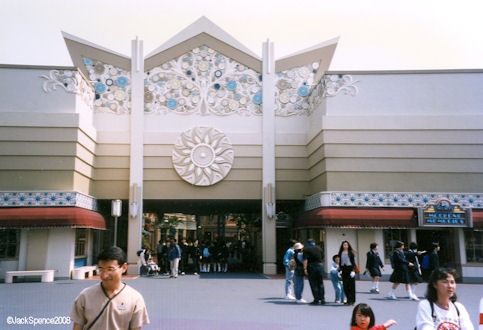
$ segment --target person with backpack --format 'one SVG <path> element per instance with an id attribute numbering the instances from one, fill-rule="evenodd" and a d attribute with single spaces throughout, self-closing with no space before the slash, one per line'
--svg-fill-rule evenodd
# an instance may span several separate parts
<path id="1" fill-rule="evenodd" d="M 202 249 L 202 258 L 201 272 L 210 272 L 211 257 L 210 248 L 210 243 L 207 241 L 206 241 Z"/>
<path id="2" fill-rule="evenodd" d="M 290 260 L 294 258 L 294 250 L 293 246 L 298 241 L 291 239 L 289 242 L 290 245 L 285 254 L 283 258 L 283 264 L 285 268 L 285 276 L 286 274 L 285 283 L 285 299 L 293 300 L 295 299 L 294 292 L 294 276 L 295 264 L 293 261 L 289 267 Z"/>
<path id="3" fill-rule="evenodd" d="M 467 311 L 463 305 L 457 301 L 456 293 L 455 271 L 447 269 L 435 269 L 430 276 L 426 295 L 426 299 L 419 303 L 416 318 L 416 330 L 454 329 L 457 330 L 474 330 L 474 328 Z"/>

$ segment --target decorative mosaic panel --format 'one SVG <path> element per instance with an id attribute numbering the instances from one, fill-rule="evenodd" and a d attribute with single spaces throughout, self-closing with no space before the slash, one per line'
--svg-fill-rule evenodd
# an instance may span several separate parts
<path id="1" fill-rule="evenodd" d="M 324 75 L 320 81 L 315 81 L 319 66 L 319 62 L 315 62 L 310 66 L 302 66 L 278 73 L 277 76 L 275 93 L 276 101 L 276 116 L 310 115 L 321 102 L 323 98 L 335 96 L 340 93 L 355 96 L 358 92 L 358 88 L 354 84 L 358 82 L 353 80 L 352 76 L 348 75 Z"/>
<path id="2" fill-rule="evenodd" d="M 312 110 L 309 101 L 309 95 L 311 94 L 312 90 L 318 83 L 314 80 L 319 67 L 319 62 L 315 62 L 310 66 L 304 66 L 293 68 L 289 70 L 277 73 L 275 94 L 276 100 L 276 115 L 281 116 L 288 116 L 304 114 L 309 114 Z"/>
<path id="3" fill-rule="evenodd" d="M 80 95 L 85 104 L 92 108 L 93 104 L 94 97 L 94 93 L 86 81 L 83 77 L 78 71 L 66 70 L 51 70 L 48 75 L 39 76 L 45 80 L 42 87 L 44 92 L 48 93 L 52 92 L 58 88 L 56 87 L 60 87 L 66 91 L 66 92 Z"/>
<path id="4" fill-rule="evenodd" d="M 218 53 L 207 46 L 203 46 L 181 56 L 177 59 L 163 64 L 145 73 L 145 88 L 144 92 L 145 112 L 149 113 L 208 114 L 223 116 L 236 114 L 245 115 L 262 115 L 262 75 Z M 131 75 L 129 71 L 89 58 L 84 58 L 84 63 L 89 75 L 88 83 L 79 72 L 66 70 L 51 70 L 48 75 L 40 76 L 46 80 L 43 85 L 44 92 L 51 92 L 59 87 L 70 93 L 81 95 L 85 103 L 98 112 L 125 114 L 130 112 L 131 88 Z M 325 97 L 333 97 L 340 93 L 355 96 L 359 91 L 351 75 L 324 75 L 320 81 L 315 81 L 319 66 L 317 61 L 310 66 L 302 66 L 278 73 L 275 84 L 276 115 L 284 117 L 296 115 L 310 115 Z"/>
<path id="5" fill-rule="evenodd" d="M 203 46 L 181 56 L 147 72 L 145 76 L 145 112 L 151 112 L 189 114 L 195 113 L 204 114 L 211 114 L 223 116 L 235 114 L 248 115 L 261 115 L 261 75 L 206 46 Z"/>
<path id="6" fill-rule="evenodd" d="M 112 65 L 88 58 L 83 59 L 86 68 L 89 73 L 90 82 L 95 92 L 94 106 L 96 111 L 101 112 L 109 112 L 118 114 L 129 113 L 130 111 L 131 87 L 131 73 L 121 68 L 112 66 Z"/>
<path id="7" fill-rule="evenodd" d="M 409 208 L 422 207 L 428 204 L 433 204 L 441 199 L 445 199 L 464 208 L 483 208 L 483 194 L 475 193 L 442 193 L 406 192 L 327 192 L 314 195 L 308 198 L 305 204 L 305 209 L 310 210 L 319 207 L 388 207 Z"/>
<path id="8" fill-rule="evenodd" d="M 323 98 L 332 97 L 336 96 L 340 93 L 347 95 L 353 96 L 357 95 L 359 91 L 357 86 L 354 85 L 360 81 L 355 81 L 351 75 L 340 75 L 324 75 L 322 79 L 312 91 L 309 97 L 309 102 L 314 110 L 318 104 L 320 104 Z"/>
<path id="9" fill-rule="evenodd" d="M 39 191 L 34 191 L 32 192 L 0 192 L 0 207 L 35 207 L 52 206 L 63 207 L 68 206 L 75 207 L 79 207 L 91 210 L 97 210 L 97 202 L 93 197 L 76 192 L 68 191 L 43 192 Z"/>

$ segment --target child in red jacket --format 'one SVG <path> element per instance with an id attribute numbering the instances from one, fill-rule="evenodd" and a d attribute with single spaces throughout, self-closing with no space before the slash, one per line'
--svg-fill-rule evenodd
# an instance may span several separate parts
<path id="1" fill-rule="evenodd" d="M 374 325 L 375 323 L 375 317 L 373 312 L 370 306 L 363 303 L 361 303 L 355 306 L 352 314 L 351 325 L 351 330 L 384 330 L 397 323 L 396 321 L 391 319 L 387 321 L 383 324 L 378 325 Z"/>

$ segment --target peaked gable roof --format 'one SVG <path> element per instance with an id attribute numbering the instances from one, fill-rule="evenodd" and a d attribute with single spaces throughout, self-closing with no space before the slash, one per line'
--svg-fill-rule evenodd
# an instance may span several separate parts
<path id="1" fill-rule="evenodd" d="M 155 67 L 174 59 L 201 46 L 207 46 L 259 73 L 262 73 L 262 59 L 207 18 L 203 16 L 151 52 L 145 58 L 145 71 L 149 71 Z M 85 76 L 89 76 L 83 61 L 84 57 L 92 58 L 108 64 L 122 68 L 127 71 L 131 71 L 131 58 L 62 31 L 62 33 L 72 59 L 74 66 L 79 68 Z M 293 68 L 311 64 L 315 62 L 319 63 L 319 69 L 314 80 L 319 80 L 328 69 L 334 54 L 339 38 L 335 38 L 281 58 L 275 61 L 275 72 L 282 72 Z"/>
<path id="2" fill-rule="evenodd" d="M 86 69 L 83 58 L 92 58 L 124 69 L 127 71 L 131 71 L 131 58 L 125 55 L 113 51 L 80 38 L 62 31 L 63 38 L 66 44 L 72 60 L 75 67 L 79 68 L 86 77 L 90 77 Z"/>
<path id="3" fill-rule="evenodd" d="M 202 17 L 178 33 L 159 47 L 147 55 L 145 59 L 145 69 L 149 70 L 156 66 L 178 57 L 198 47 L 205 45 L 242 64 L 258 72 L 262 71 L 262 60 L 254 53 L 245 46 L 204 16 Z"/>

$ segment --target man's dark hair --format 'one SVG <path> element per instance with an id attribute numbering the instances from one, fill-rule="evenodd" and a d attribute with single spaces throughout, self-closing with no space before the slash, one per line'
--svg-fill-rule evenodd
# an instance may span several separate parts
<path id="1" fill-rule="evenodd" d="M 120 248 L 116 246 L 112 246 L 110 247 L 105 249 L 101 251 L 97 258 L 99 262 L 99 260 L 106 261 L 113 260 L 117 260 L 119 266 L 125 265 L 126 261 L 126 255 L 124 251 Z"/>
<path id="2" fill-rule="evenodd" d="M 440 269 L 436 269 L 432 272 L 428 281 L 427 293 L 426 294 L 426 299 L 431 302 L 437 302 L 438 300 L 438 296 L 436 288 L 434 286 L 439 280 L 443 280 L 447 279 L 448 276 L 451 275 L 456 279 L 456 272 L 454 269 L 438 268 Z M 454 303 L 457 299 L 457 298 L 456 294 L 452 294 L 454 295 L 449 299 Z"/>
<path id="3" fill-rule="evenodd" d="M 410 242 L 409 247 L 409 249 L 414 250 L 418 249 L 417 248 L 417 243 L 415 242 Z"/>
<path id="4" fill-rule="evenodd" d="M 378 246 L 378 244 L 374 242 L 370 244 L 370 249 L 372 250 Z"/>
<path id="5" fill-rule="evenodd" d="M 364 303 L 360 303 L 354 307 L 351 320 L 351 326 L 357 326 L 356 319 L 356 315 L 358 311 L 363 315 L 365 316 L 369 316 L 370 318 L 369 324 L 367 328 L 368 329 L 372 328 L 374 326 L 375 322 L 375 316 L 370 306 Z"/>
<path id="6" fill-rule="evenodd" d="M 394 248 L 398 249 L 399 248 L 403 246 L 404 244 L 405 243 L 401 241 L 397 241 L 394 246 Z"/>
<path id="7" fill-rule="evenodd" d="M 338 253 L 337 255 L 336 253 L 335 255 L 333 255 L 332 259 L 335 263 L 335 258 L 339 257 Z"/>

